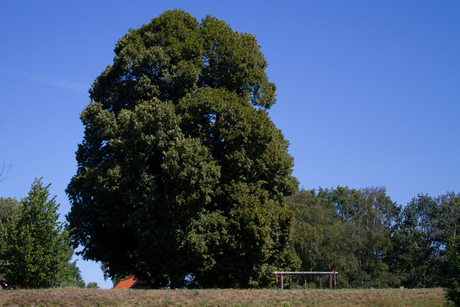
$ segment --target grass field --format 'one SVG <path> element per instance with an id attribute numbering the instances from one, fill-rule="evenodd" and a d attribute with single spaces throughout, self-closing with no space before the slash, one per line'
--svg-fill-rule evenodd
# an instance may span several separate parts
<path id="1" fill-rule="evenodd" d="M 0 306 L 96 306 L 233 306 L 281 306 L 285 307 L 294 306 L 445 306 L 444 291 L 440 289 L 399 290 L 394 289 L 380 290 L 272 290 L 105 290 L 83 289 L 48 289 L 44 290 L 0 290 Z"/>

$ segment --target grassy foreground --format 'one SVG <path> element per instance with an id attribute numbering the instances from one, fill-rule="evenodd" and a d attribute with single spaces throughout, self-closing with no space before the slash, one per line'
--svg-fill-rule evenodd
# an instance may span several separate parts
<path id="1" fill-rule="evenodd" d="M 399 290 L 394 289 L 376 290 L 281 290 L 105 290 L 83 289 L 48 289 L 44 290 L 0 290 L 0 306 L 108 306 L 242 306 L 281 306 L 285 307 L 292 306 L 445 306 L 444 291 L 439 289 Z"/>

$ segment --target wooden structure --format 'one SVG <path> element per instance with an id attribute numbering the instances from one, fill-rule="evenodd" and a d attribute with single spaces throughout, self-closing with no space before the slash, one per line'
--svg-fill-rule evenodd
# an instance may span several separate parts
<path id="1" fill-rule="evenodd" d="M 7 289 L 8 287 L 6 283 L 6 281 L 0 274 L 0 290 L 3 289 Z"/>
<path id="2" fill-rule="evenodd" d="M 115 289 L 151 289 L 150 285 L 144 281 L 138 280 L 135 276 L 131 276 L 121 280 L 114 288 Z"/>
<path id="3" fill-rule="evenodd" d="M 329 288 L 332 289 L 332 284 L 333 286 L 332 280 L 334 280 L 334 287 L 336 287 L 337 283 L 337 278 L 338 272 L 334 270 L 331 272 L 274 272 L 276 280 L 277 282 L 278 280 L 278 275 L 280 275 L 280 287 L 282 291 L 284 288 L 284 284 L 283 275 L 329 275 Z"/>

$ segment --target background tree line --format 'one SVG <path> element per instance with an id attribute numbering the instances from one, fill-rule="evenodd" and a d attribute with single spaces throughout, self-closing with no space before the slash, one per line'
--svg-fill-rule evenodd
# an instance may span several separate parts
<path id="1" fill-rule="evenodd" d="M 450 241 L 457 237 L 460 205 L 460 194 L 450 193 L 436 197 L 420 194 L 415 197 L 405 206 L 398 205 L 389 198 L 384 187 L 370 187 L 357 190 L 339 186 L 335 189 L 301 190 L 291 197 L 291 206 L 294 216 L 293 232 L 291 241 L 299 257 L 302 261 L 301 270 L 310 271 L 336 270 L 340 272 L 338 283 L 340 287 L 360 288 L 365 287 L 389 287 L 402 286 L 410 288 L 422 287 L 426 288 L 443 286 L 451 276 L 450 265 L 446 255 Z"/>

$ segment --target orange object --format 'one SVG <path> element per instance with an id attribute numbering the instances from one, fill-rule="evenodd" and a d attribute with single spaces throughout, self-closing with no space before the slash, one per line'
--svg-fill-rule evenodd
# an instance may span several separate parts
<path id="1" fill-rule="evenodd" d="M 131 276 L 121 280 L 115 287 L 114 289 L 129 289 L 135 284 L 137 280 L 135 277 L 136 276 Z"/>

